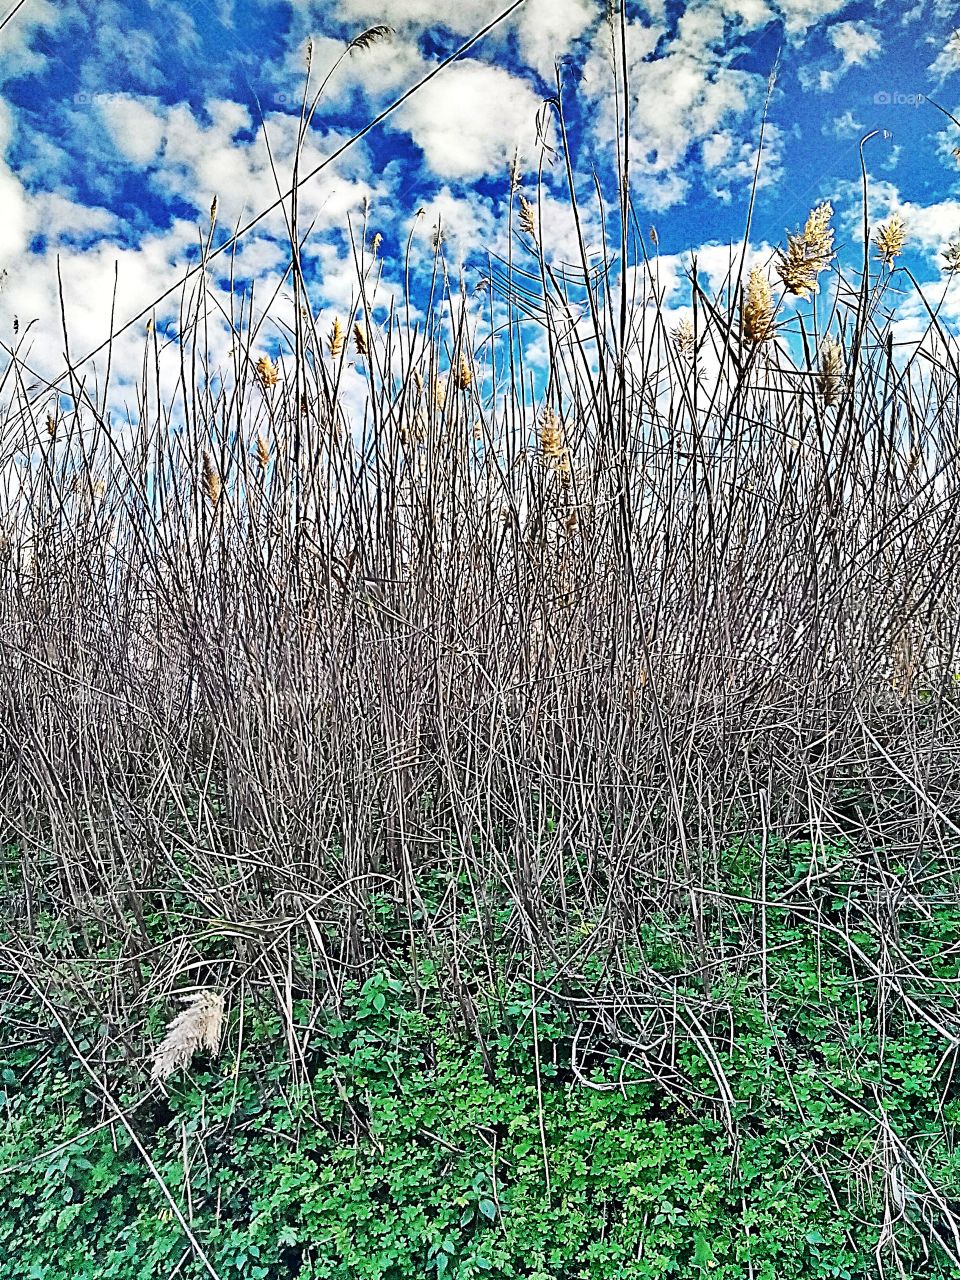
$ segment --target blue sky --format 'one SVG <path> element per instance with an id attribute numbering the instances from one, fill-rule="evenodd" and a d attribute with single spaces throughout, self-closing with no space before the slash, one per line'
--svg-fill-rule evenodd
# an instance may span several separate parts
<path id="1" fill-rule="evenodd" d="M 262 130 L 264 126 L 286 190 L 308 42 L 312 38 L 312 84 L 317 85 L 349 40 L 374 23 L 389 23 L 390 37 L 346 58 L 331 80 L 311 127 L 304 170 L 311 168 L 504 8 L 509 0 L 461 0 L 442 11 L 432 0 L 339 0 L 339 4 L 155 0 L 27 0 L 0 34 L 0 195 L 5 213 L 0 225 L 0 335 L 9 347 L 28 321 L 33 365 L 41 372 L 59 370 L 63 345 L 57 301 L 58 256 L 76 355 L 105 335 L 117 266 L 117 320 L 127 320 L 176 279 L 206 228 L 211 198 L 218 197 L 217 243 L 276 198 Z M 901 209 L 912 238 L 906 263 L 939 289 L 938 252 L 960 233 L 960 132 L 926 98 L 960 117 L 960 39 L 955 6 L 939 2 L 863 4 L 829 0 L 710 0 L 685 5 L 653 0 L 627 5 L 633 118 L 632 189 L 640 226 L 656 225 L 668 308 L 685 306 L 683 272 L 693 249 L 709 271 L 727 263 L 727 245 L 741 241 L 767 79 L 779 58 L 750 250 L 763 260 L 822 198 L 835 203 L 840 254 L 853 269 L 858 262 L 859 140 L 872 129 L 889 131 L 866 144 L 875 219 Z M 415 267 L 430 264 L 432 230 L 442 222 L 449 265 L 471 286 L 485 270 L 485 252 L 505 249 L 509 159 L 520 148 L 524 191 L 534 198 L 540 159 L 535 120 L 561 60 L 573 158 L 595 246 L 602 233 L 592 195 L 592 170 L 611 195 L 614 112 L 604 0 L 527 0 L 506 21 L 302 190 L 302 215 L 316 224 L 307 261 L 315 310 L 327 315 L 348 310 L 356 290 L 346 225 L 361 226 L 364 199 L 369 199 L 368 229 L 383 235 L 381 305 L 402 279 L 402 254 L 412 232 Z M 237 269 L 271 294 L 284 267 L 283 224 L 274 215 L 241 241 Z M 545 154 L 543 176 L 544 242 L 559 260 L 574 257 L 562 163 Z M 117 374 L 135 384 L 143 339 L 118 357 Z M 175 300 L 161 318 L 175 327 Z"/>

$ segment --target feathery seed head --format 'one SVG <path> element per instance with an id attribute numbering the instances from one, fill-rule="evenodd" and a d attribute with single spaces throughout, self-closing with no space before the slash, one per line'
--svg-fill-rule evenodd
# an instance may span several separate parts
<path id="1" fill-rule="evenodd" d="M 214 225 L 216 220 L 218 205 L 218 196 L 215 194 L 212 200 L 209 217 L 211 229 Z"/>
<path id="2" fill-rule="evenodd" d="M 520 208 L 519 221 L 521 229 L 525 232 L 536 242 L 537 238 L 537 232 L 535 214 L 535 206 L 521 193 L 519 197 L 519 204 Z"/>
<path id="3" fill-rule="evenodd" d="M 56 419 L 52 413 L 48 412 L 46 415 L 46 419 L 45 424 L 47 433 L 50 439 L 54 439 L 56 432 Z"/>
<path id="4" fill-rule="evenodd" d="M 276 385 L 278 380 L 278 370 L 268 355 L 263 355 L 258 360 L 256 364 L 256 374 L 264 390 Z"/>
<path id="5" fill-rule="evenodd" d="M 221 493 L 221 478 L 214 465 L 210 454 L 206 449 L 203 453 L 202 464 L 203 486 L 212 507 L 216 507 Z"/>
<path id="6" fill-rule="evenodd" d="M 377 232 L 372 236 L 371 245 L 372 253 L 375 258 L 378 254 L 382 243 L 383 238 L 381 232 Z"/>
<path id="7" fill-rule="evenodd" d="M 693 355 L 695 338 L 693 325 L 689 318 L 684 317 L 677 325 L 672 334 L 675 351 L 680 357 L 687 358 Z"/>
<path id="8" fill-rule="evenodd" d="M 514 154 L 509 170 L 510 180 L 510 188 L 511 196 L 517 189 L 521 179 L 520 157 L 519 148 L 516 148 Z"/>
<path id="9" fill-rule="evenodd" d="M 742 328 L 745 339 L 752 344 L 766 343 L 774 336 L 775 328 L 773 322 L 774 306 L 770 284 L 764 271 L 759 267 L 754 267 L 750 273 L 741 309 Z"/>
<path id="10" fill-rule="evenodd" d="M 339 317 L 335 317 L 331 329 L 328 340 L 330 354 L 333 358 L 337 358 L 343 350 L 345 338 L 344 330 Z"/>
<path id="11" fill-rule="evenodd" d="M 844 352 L 842 344 L 837 339 L 829 338 L 822 343 L 820 354 L 818 383 L 820 393 L 825 406 L 831 406 L 839 400 L 842 388 L 844 372 Z"/>
<path id="12" fill-rule="evenodd" d="M 468 390 L 472 383 L 474 375 L 472 368 L 465 356 L 461 356 L 459 370 L 458 385 L 461 390 Z"/>
<path id="13" fill-rule="evenodd" d="M 437 377 L 435 383 L 435 389 L 434 393 L 436 406 L 440 409 L 444 407 L 446 396 L 446 383 L 445 378 Z"/>
<path id="14" fill-rule="evenodd" d="M 365 328 L 359 322 L 354 325 L 353 335 L 357 351 L 360 357 L 365 357 L 368 353 L 369 345 L 368 334 Z"/>
<path id="15" fill-rule="evenodd" d="M 949 242 L 945 249 L 941 251 L 941 255 L 944 260 L 941 269 L 945 274 L 954 274 L 960 271 L 960 240 Z"/>
<path id="16" fill-rule="evenodd" d="M 906 239 L 906 227 L 900 214 L 895 212 L 886 223 L 879 227 L 874 238 L 874 244 L 883 264 L 892 268 L 896 257 L 902 253 Z"/>
<path id="17" fill-rule="evenodd" d="M 268 444 L 265 438 L 262 434 L 258 434 L 256 444 L 256 457 L 261 466 L 265 468 L 268 465 L 270 456 Z"/>
<path id="18" fill-rule="evenodd" d="M 348 46 L 348 51 L 364 50 L 387 39 L 392 34 L 392 30 L 387 24 L 379 24 L 369 28 L 353 39 Z"/>
<path id="19" fill-rule="evenodd" d="M 151 1073 L 154 1080 L 165 1081 L 176 1071 L 187 1067 L 194 1053 L 203 1048 L 215 1057 L 219 1054 L 224 1014 L 224 999 L 218 991 L 205 990 L 181 999 L 185 1007 L 168 1025 L 164 1039 L 154 1052 Z"/>
<path id="20" fill-rule="evenodd" d="M 801 297 L 806 297 L 817 289 L 817 275 L 828 268 L 833 258 L 833 229 L 829 226 L 833 213 L 832 205 L 826 201 L 810 212 L 802 233 L 788 234 L 787 251 L 778 253 L 776 268 L 777 273 L 787 291 Z"/>
<path id="21" fill-rule="evenodd" d="M 570 482 L 570 469 L 569 450 L 566 445 L 560 421 L 552 407 L 546 406 L 541 415 L 540 426 L 540 444 L 544 459 L 560 477 L 564 485 Z"/>

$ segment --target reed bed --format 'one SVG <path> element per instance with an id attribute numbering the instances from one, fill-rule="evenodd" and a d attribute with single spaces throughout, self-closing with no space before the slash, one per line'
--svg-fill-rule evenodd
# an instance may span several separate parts
<path id="1" fill-rule="evenodd" d="M 286 1009 L 295 990 L 334 1006 L 346 979 L 374 971 L 388 952 L 438 956 L 452 1000 L 495 999 L 498 978 L 549 970 L 605 1033 L 629 1048 L 648 1018 L 711 1049 L 726 1006 L 708 976 L 677 1005 L 676 984 L 622 957 L 644 953 L 645 927 L 665 913 L 675 920 L 690 975 L 762 960 L 766 933 L 744 931 L 742 954 L 718 954 L 713 925 L 746 896 L 762 917 L 795 910 L 822 924 L 824 945 L 845 948 L 860 929 L 891 942 L 885 968 L 860 951 L 859 975 L 878 1000 L 934 1018 L 948 1053 L 960 1042 L 956 1012 L 923 1005 L 921 959 L 895 957 L 898 906 L 949 902 L 956 889 L 960 807 L 960 480 L 957 342 L 934 317 L 921 341 L 898 344 L 890 291 L 905 229 L 889 224 L 852 274 L 833 259 L 830 205 L 820 205 L 775 261 L 748 269 L 736 251 L 725 287 L 709 293 L 692 264 L 688 316 L 675 329 L 660 288 L 657 253 L 626 216 L 620 252 L 558 268 L 543 241 L 533 189 L 506 193 L 515 206 L 515 244 L 477 293 L 464 292 L 437 236 L 427 317 L 412 321 L 402 299 L 379 314 L 360 240 L 355 308 L 321 331 L 295 251 L 290 259 L 298 306 L 278 348 L 264 349 L 263 325 L 235 323 L 235 366 L 208 380 L 203 318 L 212 303 L 203 277 L 184 293 L 180 379 L 162 395 L 151 378 L 159 338 L 147 334 L 139 411 L 121 434 L 77 380 L 54 418 L 20 391 L 30 376 L 14 364 L 5 378 L 6 458 L 30 457 L 4 501 L 0 604 L 0 810 L 9 961 L 46 991 L 55 978 L 105 1008 L 113 1036 L 133 1036 L 158 999 L 187 983 L 237 993 L 269 990 Z M 783 841 L 804 848 L 805 867 L 777 899 L 731 886 L 726 850 L 754 848 L 759 869 Z M 50 919 L 70 919 L 93 957 L 108 939 L 118 947 L 110 963 L 71 966 L 35 940 Z M 368 386 L 362 422 L 346 410 L 340 389 L 346 360 L 361 368 Z M 849 904 L 839 919 L 825 907 L 825 884 Z M 491 976 L 485 995 L 463 985 L 470 969 Z M 392 935 L 376 926 L 385 902 L 400 923 Z M 545 366 L 524 359 L 534 338 L 547 354 Z M 715 1107 L 729 1110 L 720 1067 Z"/>

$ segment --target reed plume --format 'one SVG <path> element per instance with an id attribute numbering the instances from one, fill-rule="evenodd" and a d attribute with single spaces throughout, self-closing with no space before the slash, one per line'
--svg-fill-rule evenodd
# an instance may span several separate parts
<path id="1" fill-rule="evenodd" d="M 759 344 L 767 342 L 774 336 L 775 328 L 773 321 L 774 304 L 770 285 L 765 273 L 760 267 L 754 267 L 750 273 L 741 309 L 742 326 L 744 337 L 750 344 Z"/>
<path id="2" fill-rule="evenodd" d="M 203 453 L 202 466 L 203 486 L 212 507 L 216 507 L 221 494 L 221 478 L 214 465 L 210 454 L 206 449 Z"/>
<path id="3" fill-rule="evenodd" d="M 944 260 L 941 269 L 945 274 L 954 274 L 960 271 L 960 239 L 949 243 L 945 249 L 941 251 L 941 255 Z"/>
<path id="4" fill-rule="evenodd" d="M 465 356 L 461 356 L 459 369 L 458 384 L 460 390 L 468 390 L 473 382 L 474 376 L 472 368 Z"/>
<path id="5" fill-rule="evenodd" d="M 343 349 L 345 340 L 345 333 L 339 317 L 335 317 L 331 329 L 328 339 L 329 350 L 331 357 L 335 358 L 339 357 Z"/>
<path id="6" fill-rule="evenodd" d="M 355 323 L 353 333 L 356 349 L 360 357 L 365 357 L 368 353 L 369 348 L 368 335 L 364 327 L 360 323 Z"/>
<path id="7" fill-rule="evenodd" d="M 520 155 L 518 147 L 514 153 L 509 172 L 510 191 L 511 195 L 518 189 L 521 178 Z"/>
<path id="8" fill-rule="evenodd" d="M 552 407 L 547 406 L 541 415 L 540 432 L 540 442 L 542 454 L 546 462 L 561 479 L 564 484 L 568 484 L 570 480 L 570 469 L 569 450 L 565 443 L 561 423 Z"/>
<path id="9" fill-rule="evenodd" d="M 256 457 L 261 466 L 265 468 L 268 465 L 270 456 L 268 444 L 265 438 L 262 434 L 258 434 L 256 442 Z"/>
<path id="10" fill-rule="evenodd" d="M 873 242 L 884 265 L 892 268 L 895 260 L 902 252 L 906 241 L 906 227 L 900 214 L 895 212 L 886 223 L 881 225 L 878 229 Z"/>
<path id="11" fill-rule="evenodd" d="M 214 1057 L 219 1054 L 224 1014 L 224 1002 L 222 994 L 209 990 L 181 998 L 186 1007 L 169 1023 L 164 1039 L 154 1052 L 151 1075 L 154 1080 L 165 1081 L 175 1072 L 188 1066 L 194 1053 L 204 1048 Z"/>
<path id="12" fill-rule="evenodd" d="M 525 232 L 536 242 L 538 241 L 535 213 L 535 206 L 521 193 L 519 199 L 519 222 L 521 229 Z"/>
<path id="13" fill-rule="evenodd" d="M 778 253 L 776 264 L 777 274 L 788 292 L 805 298 L 817 289 L 817 275 L 828 268 L 833 258 L 833 231 L 829 224 L 833 214 L 832 204 L 824 202 L 811 212 L 801 233 L 788 235 L 787 251 Z"/>
<path id="14" fill-rule="evenodd" d="M 276 385 L 278 381 L 278 370 L 268 355 L 263 355 L 258 360 L 256 364 L 256 373 L 259 381 L 263 389 L 266 390 Z"/>
<path id="15" fill-rule="evenodd" d="M 684 317 L 674 329 L 672 335 L 674 348 L 678 356 L 686 359 L 692 356 L 694 350 L 695 340 L 694 329 L 692 323 L 688 318 Z"/>
<path id="16" fill-rule="evenodd" d="M 841 393 L 844 367 L 844 353 L 842 344 L 835 339 L 827 338 L 822 345 L 820 353 L 818 386 L 825 406 L 831 406 L 838 401 Z"/>
<path id="17" fill-rule="evenodd" d="M 348 46 L 348 51 L 364 50 L 387 39 L 392 33 L 392 28 L 385 24 L 378 24 L 367 29 L 352 40 Z"/>

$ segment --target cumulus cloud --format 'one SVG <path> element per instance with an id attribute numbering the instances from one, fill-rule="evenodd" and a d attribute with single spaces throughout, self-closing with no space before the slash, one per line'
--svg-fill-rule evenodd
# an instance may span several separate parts
<path id="1" fill-rule="evenodd" d="M 164 127 L 160 112 L 160 104 L 156 99 L 142 100 L 126 92 L 99 96 L 95 101 L 95 105 L 111 138 L 121 155 L 128 161 L 143 168 L 156 156 L 164 136 Z"/>
<path id="2" fill-rule="evenodd" d="M 465 58 L 446 69 L 445 73 L 429 83 L 392 117 L 393 126 L 405 129 L 424 153 L 426 163 L 434 173 L 443 178 L 462 180 L 483 177 L 506 167 L 517 146 L 525 154 L 533 153 L 536 137 L 536 119 L 542 100 L 524 80 L 500 67 Z"/>
<path id="3" fill-rule="evenodd" d="M 575 41 L 582 37 L 597 20 L 599 7 L 590 0 L 528 0 L 521 10 L 517 26 L 520 53 L 525 62 L 550 81 L 553 77 L 555 60 L 567 53 Z"/>
<path id="4" fill-rule="evenodd" d="M 832 68 L 801 67 L 799 73 L 801 84 L 808 88 L 815 87 L 825 92 L 831 91 L 850 68 L 864 65 L 878 56 L 882 50 L 880 35 L 876 27 L 862 21 L 843 21 L 832 25 L 826 32 L 830 44 L 840 55 L 840 63 Z"/>

